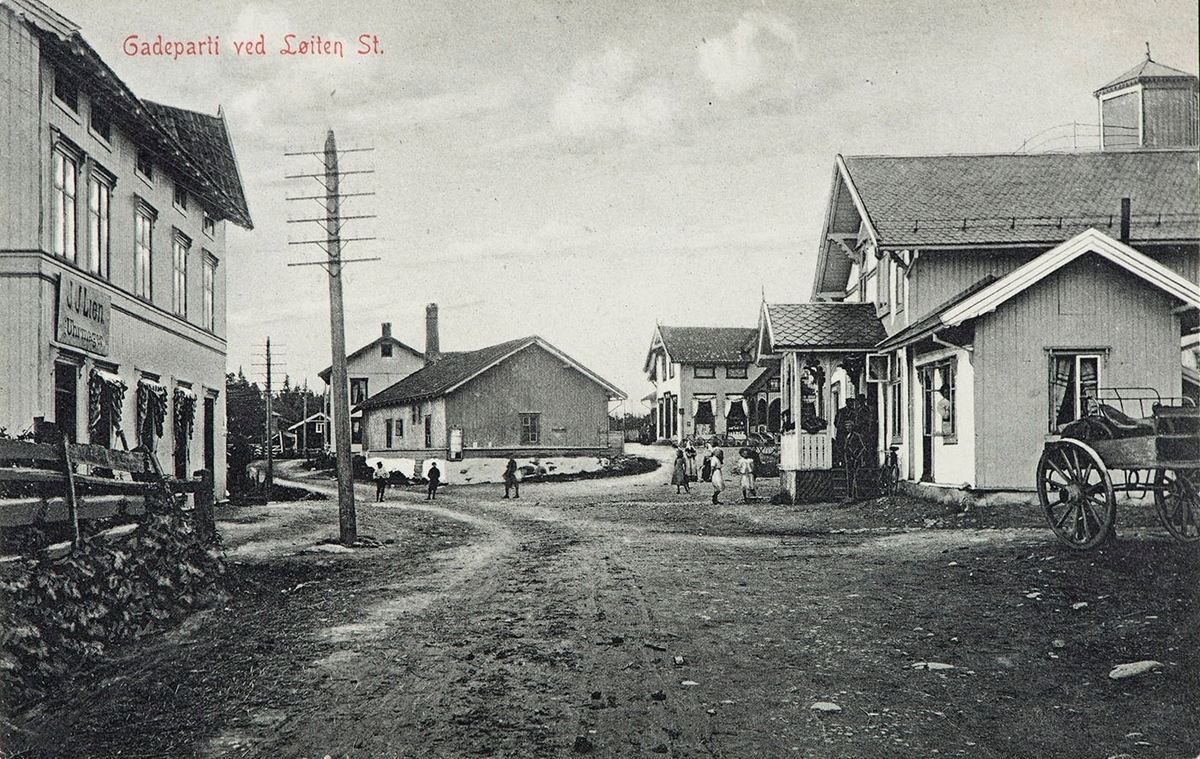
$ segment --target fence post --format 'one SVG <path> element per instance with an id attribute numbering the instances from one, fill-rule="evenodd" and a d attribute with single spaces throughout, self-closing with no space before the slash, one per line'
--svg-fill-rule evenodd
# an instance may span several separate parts
<path id="1" fill-rule="evenodd" d="M 214 480 L 213 473 L 206 469 L 197 470 L 193 475 L 201 481 L 194 495 L 194 515 L 197 534 L 202 543 L 210 545 L 216 542 L 216 532 L 214 512 Z"/>
<path id="2" fill-rule="evenodd" d="M 61 435 L 61 447 L 63 464 L 66 481 L 66 498 L 72 529 L 72 547 L 77 548 L 81 541 L 74 475 L 70 454 L 70 442 L 64 431 Z"/>

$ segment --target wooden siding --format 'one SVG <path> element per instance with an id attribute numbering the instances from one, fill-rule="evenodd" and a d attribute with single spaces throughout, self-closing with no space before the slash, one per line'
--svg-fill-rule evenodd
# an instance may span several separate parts
<path id="1" fill-rule="evenodd" d="M 1157 148 L 1182 147 L 1193 147 L 1197 145 L 1197 100 L 1195 90 L 1191 89 L 1145 87 L 1143 91 L 1144 135 L 1143 146 Z"/>
<path id="2" fill-rule="evenodd" d="M 922 251 L 911 271 L 908 281 L 908 318 L 914 321 L 928 314 L 935 308 L 990 274 L 1000 278 L 1046 250 L 984 251 L 969 250 Z"/>
<path id="3" fill-rule="evenodd" d="M 0 250 L 37 250 L 40 231 L 39 153 L 34 146 L 39 145 L 39 47 L 26 26 L 8 6 L 0 5 L 0 179 L 0 241 Z"/>
<path id="4" fill-rule="evenodd" d="M 537 447 L 602 447 L 607 445 L 608 398 L 604 389 L 538 346 L 531 346 L 487 371 L 446 398 L 446 427 L 462 427 L 464 448 L 520 447 L 521 433 L 520 413 L 540 413 L 541 440 Z"/>
<path id="5" fill-rule="evenodd" d="M 1152 286 L 1092 253 L 1075 261 L 977 321 L 974 345 L 977 487 L 991 489 L 1026 489 L 1034 487 L 1034 472 L 1049 426 L 1048 349 L 1108 349 L 1101 362 L 1101 385 L 1154 387 L 1164 395 L 1179 395 L 1181 380 L 1179 346 L 1180 326 L 1170 298 Z"/>

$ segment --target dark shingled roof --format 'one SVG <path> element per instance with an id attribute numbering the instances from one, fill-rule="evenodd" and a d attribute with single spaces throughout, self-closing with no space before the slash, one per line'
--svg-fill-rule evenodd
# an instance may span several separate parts
<path id="1" fill-rule="evenodd" d="M 586 376 L 605 387 L 611 397 L 624 398 L 624 394 L 618 389 L 595 375 L 536 336 L 528 336 L 473 351 L 441 354 L 440 359 L 390 386 L 361 404 L 356 408 L 368 409 L 414 402 L 442 395 L 482 372 L 492 365 L 532 345 L 539 345 L 571 362 Z"/>
<path id="2" fill-rule="evenodd" d="M 658 330 L 664 345 L 673 362 L 688 364 L 701 363 L 745 363 L 752 359 L 754 343 L 757 333 L 756 328 L 679 327 L 659 326 Z"/>
<path id="3" fill-rule="evenodd" d="M 223 115 L 214 116 L 148 101 L 142 102 L 160 124 L 203 169 L 229 203 L 232 219 L 243 226 L 250 226 L 250 217 L 236 160 Z"/>
<path id="4" fill-rule="evenodd" d="M 773 350 L 783 348 L 818 349 L 870 349 L 886 337 L 886 333 L 878 317 L 873 303 L 812 302 L 797 304 L 765 304 Z"/>
<path id="5" fill-rule="evenodd" d="M 1197 150 L 1118 151 L 1060 154 L 960 155 L 916 157 L 852 156 L 843 158 L 850 177 L 883 244 L 889 247 L 932 245 L 976 245 L 1010 243 L 1056 244 L 1092 227 L 1106 233 L 1119 231 L 1121 198 L 1131 198 L 1133 241 L 1196 240 L 1200 235 Z"/>
<path id="6" fill-rule="evenodd" d="M 1093 95 L 1098 96 L 1140 81 L 1167 80 L 1189 80 L 1195 84 L 1200 82 L 1195 75 L 1155 62 L 1148 58 L 1136 66 L 1097 90 Z"/>

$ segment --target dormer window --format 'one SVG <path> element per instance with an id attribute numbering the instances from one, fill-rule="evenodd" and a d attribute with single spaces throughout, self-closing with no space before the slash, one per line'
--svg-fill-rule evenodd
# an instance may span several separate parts
<path id="1" fill-rule="evenodd" d="M 64 73 L 59 71 L 55 71 L 54 96 L 61 104 L 67 107 L 73 112 L 78 113 L 79 88 L 77 82 Z"/>

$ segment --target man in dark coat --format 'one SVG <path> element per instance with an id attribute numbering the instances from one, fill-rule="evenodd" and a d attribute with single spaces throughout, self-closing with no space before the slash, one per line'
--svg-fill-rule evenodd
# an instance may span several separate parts
<path id="1" fill-rule="evenodd" d="M 427 474 L 428 485 L 427 494 L 427 500 L 434 500 L 436 497 L 436 492 L 440 482 L 441 473 L 435 461 L 431 466 Z"/>

